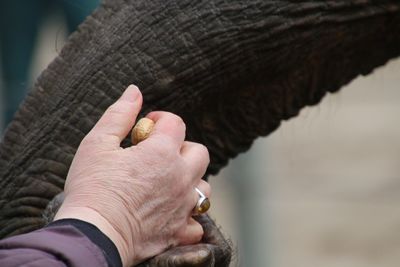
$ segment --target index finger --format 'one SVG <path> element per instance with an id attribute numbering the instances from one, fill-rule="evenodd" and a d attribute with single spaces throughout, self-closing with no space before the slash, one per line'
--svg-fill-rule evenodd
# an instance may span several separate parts
<path id="1" fill-rule="evenodd" d="M 178 149 L 180 149 L 185 139 L 186 126 L 182 118 L 172 113 L 163 111 L 156 111 L 148 114 L 146 117 L 154 121 L 155 124 L 152 132 L 150 135 L 149 139 L 158 138 L 164 138 L 166 137 L 172 140 L 172 144 Z"/>

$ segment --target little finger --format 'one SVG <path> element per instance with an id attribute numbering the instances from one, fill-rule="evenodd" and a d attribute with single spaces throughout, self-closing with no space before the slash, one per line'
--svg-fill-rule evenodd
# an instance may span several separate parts
<path id="1" fill-rule="evenodd" d="M 177 237 L 179 244 L 180 245 L 186 245 L 195 244 L 200 242 L 204 234 L 204 231 L 200 223 L 199 223 L 195 220 L 193 218 L 189 218 L 187 226 L 182 230 L 183 231 L 178 232 Z"/>

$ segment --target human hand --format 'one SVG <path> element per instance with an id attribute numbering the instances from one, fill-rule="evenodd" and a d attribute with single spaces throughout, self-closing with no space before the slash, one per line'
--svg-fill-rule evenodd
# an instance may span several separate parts
<path id="1" fill-rule="evenodd" d="M 153 131 L 148 138 L 137 145 L 124 149 L 120 147 L 121 141 L 126 137 L 133 126 L 142 104 L 141 92 L 134 86 L 130 86 L 116 103 L 109 107 L 102 117 L 81 143 L 70 168 L 65 186 L 65 199 L 54 220 L 72 218 L 80 219 L 94 224 L 115 243 L 118 249 L 124 266 L 130 266 L 156 255 L 173 246 L 193 244 L 199 242 L 204 234 L 200 224 L 191 217 L 193 208 L 198 200 L 198 195 L 193 188 L 198 187 L 206 196 L 210 197 L 210 185 L 201 179 L 205 172 L 209 162 L 208 150 L 202 145 L 185 141 L 185 124 L 179 117 L 167 112 L 153 112 L 146 116 L 156 122 Z"/>

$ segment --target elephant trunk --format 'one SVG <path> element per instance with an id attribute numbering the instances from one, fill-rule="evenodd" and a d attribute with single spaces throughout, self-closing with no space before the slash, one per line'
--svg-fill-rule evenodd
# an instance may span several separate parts
<path id="1" fill-rule="evenodd" d="M 62 188 L 72 158 L 81 140 L 108 106 L 117 99 L 127 85 L 134 83 L 140 87 L 144 96 L 142 116 L 152 110 L 167 110 L 182 115 L 187 125 L 187 139 L 203 143 L 208 147 L 211 155 L 211 163 L 207 173 L 213 174 L 226 165 L 229 159 L 248 149 L 255 138 L 269 134 L 279 126 L 280 122 L 296 115 L 303 106 L 317 104 L 327 92 L 334 92 L 360 74 L 366 75 L 400 53 L 400 4 L 398 0 L 386 1 L 358 0 L 324 1 L 204 0 L 195 1 L 132 0 L 105 0 L 101 7 L 97 9 L 71 37 L 61 53 L 40 77 L 8 129 L 0 146 L 0 238 L 38 228 L 43 225 L 42 212 L 47 204 Z"/>

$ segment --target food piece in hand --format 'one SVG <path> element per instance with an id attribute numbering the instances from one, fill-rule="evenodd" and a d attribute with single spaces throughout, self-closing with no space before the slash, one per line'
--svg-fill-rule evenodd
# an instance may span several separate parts
<path id="1" fill-rule="evenodd" d="M 144 140 L 149 136 L 154 126 L 154 122 L 150 119 L 146 118 L 143 118 L 139 120 L 133 129 L 131 135 L 131 140 L 134 145 L 135 145 Z"/>

